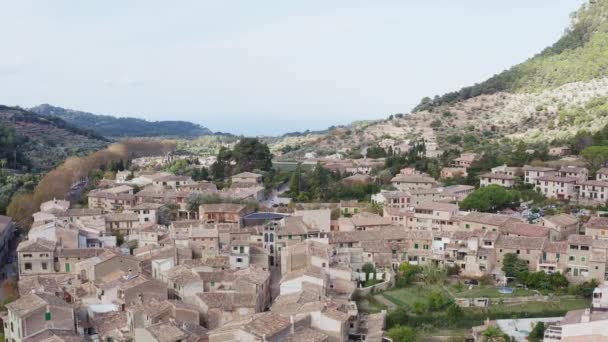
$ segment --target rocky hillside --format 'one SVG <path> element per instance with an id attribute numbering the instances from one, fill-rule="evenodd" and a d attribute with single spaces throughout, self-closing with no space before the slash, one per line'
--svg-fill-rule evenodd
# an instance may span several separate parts
<path id="1" fill-rule="evenodd" d="M 437 142 L 442 149 L 455 147 L 473 150 L 482 146 L 484 142 L 497 141 L 504 138 L 532 143 L 557 144 L 570 138 L 580 131 L 596 132 L 608 123 L 608 0 L 590 0 L 573 15 L 571 25 L 557 42 L 530 59 L 498 74 L 485 81 L 463 89 L 432 98 L 426 98 L 409 114 L 392 116 L 386 120 L 381 120 L 356 129 L 346 130 L 335 130 L 301 147 L 301 151 L 290 153 L 294 154 L 318 148 L 334 150 L 347 149 L 363 149 L 367 146 L 380 145 L 418 137 Z"/>
<path id="2" fill-rule="evenodd" d="M 48 104 L 43 104 L 30 109 L 31 111 L 43 116 L 53 116 L 58 117 L 79 128 L 91 130 L 105 137 L 165 137 L 169 136 L 190 137 L 194 137 L 213 134 L 213 132 L 207 128 L 190 122 L 182 121 L 157 121 L 153 122 L 135 118 L 117 117 L 106 115 L 101 115 L 58 107 L 52 106 Z"/>
<path id="3" fill-rule="evenodd" d="M 85 155 L 92 151 L 100 149 L 108 145 L 109 141 L 105 138 L 91 131 L 78 128 L 59 118 L 50 116 L 44 117 L 17 107 L 0 106 L 0 159 L 6 160 L 9 168 L 47 170 L 51 169 L 68 157 L 78 155 Z"/>

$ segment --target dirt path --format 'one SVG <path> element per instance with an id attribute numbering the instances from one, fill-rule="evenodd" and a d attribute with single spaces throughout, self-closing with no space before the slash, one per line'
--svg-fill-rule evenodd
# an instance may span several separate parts
<path id="1" fill-rule="evenodd" d="M 386 306 L 389 311 L 390 311 L 397 308 L 397 305 L 394 303 L 385 298 L 383 295 L 379 294 L 375 295 L 374 294 L 373 298 L 382 304 Z"/>

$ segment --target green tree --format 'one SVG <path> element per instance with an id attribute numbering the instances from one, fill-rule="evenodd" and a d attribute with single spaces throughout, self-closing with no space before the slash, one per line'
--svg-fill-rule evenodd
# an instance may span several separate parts
<path id="1" fill-rule="evenodd" d="M 262 143 L 256 138 L 241 138 L 237 144 L 233 147 L 233 154 L 236 164 L 237 172 L 258 170 L 269 171 L 272 167 L 272 155 L 266 143 Z"/>
<path id="2" fill-rule="evenodd" d="M 417 334 L 413 328 L 405 326 L 398 325 L 388 330 L 387 335 L 395 342 L 415 342 Z"/>
<path id="3" fill-rule="evenodd" d="M 371 263 L 366 263 L 362 266 L 362 270 L 365 274 L 365 281 L 367 282 L 369 279 L 369 274 L 374 273 L 375 273 L 375 268 L 373 264 Z"/>
<path id="4" fill-rule="evenodd" d="M 545 327 L 544 322 L 538 322 L 530 333 L 527 339 L 531 342 L 540 342 L 542 341 L 544 337 Z"/>
<path id="5" fill-rule="evenodd" d="M 510 253 L 506 253 L 503 262 L 502 270 L 507 277 L 515 277 L 519 279 L 524 274 L 528 272 L 528 268 L 527 263 L 523 260 L 519 259 L 516 254 Z"/>
<path id="6" fill-rule="evenodd" d="M 488 185 L 488 186 L 477 189 L 462 201 L 460 207 L 464 210 L 474 210 L 482 212 L 495 212 L 507 208 L 517 207 L 519 204 L 520 195 L 518 191 L 514 190 L 510 190 L 498 185 Z"/>
<path id="7" fill-rule="evenodd" d="M 581 155 L 589 164 L 591 168 L 592 173 L 594 173 L 600 168 L 605 165 L 608 160 L 608 146 L 589 146 L 582 151 Z"/>
<path id="8" fill-rule="evenodd" d="M 504 334 L 500 329 L 496 327 L 491 326 L 485 329 L 482 333 L 482 341 L 485 342 L 505 342 L 506 340 Z"/>
<path id="9" fill-rule="evenodd" d="M 408 285 L 413 281 L 416 276 L 422 272 L 422 267 L 418 265 L 413 265 L 407 262 L 402 262 L 399 266 L 397 277 L 397 287 L 404 287 Z"/>
<path id="10" fill-rule="evenodd" d="M 437 266 L 433 264 L 428 264 L 423 267 L 423 272 L 424 279 L 427 284 L 440 284 L 444 283 L 447 278 L 447 272 L 445 268 Z"/>
<path id="11" fill-rule="evenodd" d="M 369 158 L 382 158 L 387 156 L 387 154 L 385 150 L 381 147 L 377 146 L 372 146 L 374 147 L 369 147 L 366 152 L 366 156 Z"/>

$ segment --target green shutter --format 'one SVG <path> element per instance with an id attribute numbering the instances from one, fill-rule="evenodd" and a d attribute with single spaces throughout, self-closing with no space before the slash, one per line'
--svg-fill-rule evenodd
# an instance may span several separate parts
<path id="1" fill-rule="evenodd" d="M 71 264 L 67 263 L 66 262 L 65 267 L 66 272 L 70 272 L 70 265 Z"/>
<path id="2" fill-rule="evenodd" d="M 51 319 L 51 312 L 45 312 L 45 321 L 50 321 Z"/>
<path id="3" fill-rule="evenodd" d="M 414 246 L 415 249 L 418 249 L 419 247 L 420 246 L 416 243 Z"/>
<path id="4" fill-rule="evenodd" d="M 243 254 L 244 252 L 244 247 L 242 246 L 240 246 L 240 253 Z"/>

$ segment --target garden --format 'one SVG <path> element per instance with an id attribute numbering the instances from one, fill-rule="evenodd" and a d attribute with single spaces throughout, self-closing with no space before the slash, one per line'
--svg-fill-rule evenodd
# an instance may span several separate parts
<path id="1" fill-rule="evenodd" d="M 517 271 L 521 287 L 513 286 L 513 293 L 500 293 L 497 287 L 482 281 L 480 285 L 466 285 L 459 281 L 455 281 L 454 270 L 430 265 L 421 266 L 404 263 L 400 266 L 396 276 L 396 286 L 391 289 L 366 296 L 358 299 L 359 310 L 366 312 L 388 311 L 386 319 L 387 333 L 395 341 L 413 341 L 433 335 L 449 336 L 458 341 L 474 326 L 482 325 L 485 320 L 563 316 L 567 311 L 588 308 L 590 304 L 590 296 L 596 284 L 592 282 L 575 285 L 564 282 L 561 275 L 545 275 L 517 270 L 519 262 L 516 258 L 512 258 L 505 268 L 510 272 Z M 478 307 L 462 308 L 456 304 L 455 298 L 477 298 L 480 297 L 492 298 L 492 305 L 482 308 Z M 517 298 L 523 299 L 514 303 L 508 303 Z"/>

